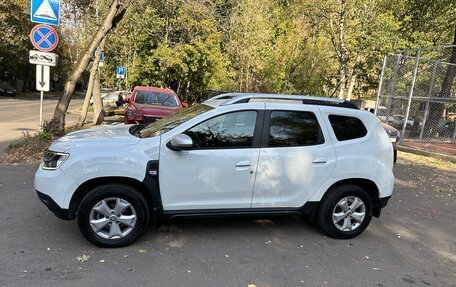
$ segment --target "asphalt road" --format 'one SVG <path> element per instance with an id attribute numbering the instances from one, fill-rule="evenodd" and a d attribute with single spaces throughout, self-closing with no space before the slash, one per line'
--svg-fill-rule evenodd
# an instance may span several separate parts
<path id="1" fill-rule="evenodd" d="M 0 286 L 243 286 L 456 286 L 456 177 L 454 172 L 441 171 L 437 168 L 416 167 L 401 161 L 396 166 L 396 192 L 379 220 L 374 218 L 368 229 L 357 238 L 350 240 L 337 240 L 326 237 L 317 228 L 293 216 L 259 219 L 184 220 L 163 223 L 155 230 L 151 229 L 132 246 L 119 249 L 101 249 L 90 244 L 80 234 L 75 221 L 63 221 L 54 217 L 36 197 L 33 188 L 33 176 L 38 164 L 14 165 L 0 165 Z"/>
<path id="2" fill-rule="evenodd" d="M 21 137 L 26 132 L 33 134 L 39 130 L 39 121 L 40 99 L 39 93 L 34 94 L 20 95 L 14 98 L 0 97 L 0 154 L 10 142 Z M 43 105 L 43 118 L 48 121 L 52 118 L 54 110 L 58 101 L 58 96 L 45 95 Z M 78 117 L 77 108 L 81 106 L 83 99 L 80 97 L 75 97 L 70 103 L 70 104 L 66 118 L 67 123 L 72 123 L 77 121 Z"/>

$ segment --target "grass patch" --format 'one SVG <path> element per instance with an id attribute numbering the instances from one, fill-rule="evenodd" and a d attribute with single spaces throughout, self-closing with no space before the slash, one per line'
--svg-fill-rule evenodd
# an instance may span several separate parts
<path id="1" fill-rule="evenodd" d="M 433 169 L 437 169 L 452 172 L 456 171 L 456 163 L 449 161 L 444 160 L 431 157 L 404 152 L 398 151 L 398 160 L 403 162 L 406 164 L 419 166 L 432 168 Z"/>
<path id="2" fill-rule="evenodd" d="M 40 161 L 44 151 L 48 148 L 53 141 L 62 136 L 55 136 L 46 132 L 40 131 L 33 135 L 28 132 L 23 132 L 22 137 L 10 144 L 5 148 L 5 153 L 0 159 L 0 163 L 16 163 L 33 162 Z M 81 129 L 75 125 L 65 128 L 65 134 Z M 84 129 L 92 127 L 92 125 L 87 125 L 82 128 Z"/>

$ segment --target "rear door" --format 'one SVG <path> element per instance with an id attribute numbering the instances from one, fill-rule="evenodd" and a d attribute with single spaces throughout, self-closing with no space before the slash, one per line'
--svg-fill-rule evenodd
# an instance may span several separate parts
<path id="1" fill-rule="evenodd" d="M 264 126 L 257 173 L 252 200 L 252 207 L 256 208 L 263 207 L 302 207 L 315 191 L 327 180 L 335 166 L 336 158 L 335 151 L 319 110 L 317 106 L 308 106 L 300 104 L 266 104 L 265 122 Z"/>

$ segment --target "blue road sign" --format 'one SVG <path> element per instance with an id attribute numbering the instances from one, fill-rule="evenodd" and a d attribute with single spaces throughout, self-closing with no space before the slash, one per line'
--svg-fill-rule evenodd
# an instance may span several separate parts
<path id="1" fill-rule="evenodd" d="M 104 52 L 102 52 L 100 56 L 100 60 L 98 61 L 103 62 L 104 60 Z M 97 47 L 94 54 L 95 58 L 98 54 L 98 48 Z"/>
<path id="2" fill-rule="evenodd" d="M 31 0 L 31 21 L 36 23 L 40 23 L 52 25 L 59 25 L 60 19 L 60 4 L 59 0 Z"/>
<path id="3" fill-rule="evenodd" d="M 34 47 L 39 50 L 43 52 L 49 52 L 55 49 L 58 44 L 59 38 L 54 28 L 48 25 L 44 24 L 37 24 L 32 30 L 30 34 L 30 39 Z"/>
<path id="4" fill-rule="evenodd" d="M 122 79 L 126 78 L 125 77 L 125 67 L 123 66 L 116 66 L 116 77 Z"/>

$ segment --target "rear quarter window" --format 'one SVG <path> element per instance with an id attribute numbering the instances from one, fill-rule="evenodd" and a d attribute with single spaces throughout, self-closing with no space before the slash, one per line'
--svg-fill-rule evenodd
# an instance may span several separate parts
<path id="1" fill-rule="evenodd" d="M 330 123 L 338 141 L 343 141 L 355 139 L 364 137 L 368 133 L 366 128 L 361 120 L 355 117 L 336 115 L 329 115 L 329 119 Z"/>

